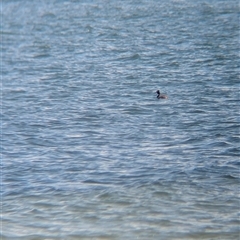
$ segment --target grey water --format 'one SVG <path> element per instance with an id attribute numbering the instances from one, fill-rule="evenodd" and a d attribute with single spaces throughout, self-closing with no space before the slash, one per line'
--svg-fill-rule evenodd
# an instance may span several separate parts
<path id="1" fill-rule="evenodd" d="M 102 240 L 139 239 L 143 240 L 202 239 L 240 239 L 240 214 L 239 186 L 240 174 L 239 151 L 240 146 L 239 79 L 239 0 L 233 0 L 124 0 L 120 1 L 98 0 L 46 0 L 36 1 L 4 0 L 0 2 L 1 12 L 1 189 L 1 239 L 19 240 L 64 239 Z M 156 92 L 159 88 L 169 99 L 156 99 Z"/>

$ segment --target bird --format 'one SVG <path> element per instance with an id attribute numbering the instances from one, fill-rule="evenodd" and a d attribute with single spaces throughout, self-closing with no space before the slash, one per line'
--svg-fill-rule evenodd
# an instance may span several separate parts
<path id="1" fill-rule="evenodd" d="M 158 90 L 155 92 L 158 94 L 157 97 L 159 99 L 167 99 L 168 98 L 167 95 L 160 95 L 160 91 Z"/>

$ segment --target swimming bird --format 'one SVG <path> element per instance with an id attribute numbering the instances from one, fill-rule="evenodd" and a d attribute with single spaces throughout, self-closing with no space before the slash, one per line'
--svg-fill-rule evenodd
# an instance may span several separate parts
<path id="1" fill-rule="evenodd" d="M 168 98 L 167 95 L 160 95 L 160 91 L 158 90 L 155 92 L 158 94 L 157 97 L 159 99 L 167 99 Z"/>

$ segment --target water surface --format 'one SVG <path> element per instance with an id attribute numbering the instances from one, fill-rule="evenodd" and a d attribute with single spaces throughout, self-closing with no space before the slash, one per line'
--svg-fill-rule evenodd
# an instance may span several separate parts
<path id="1" fill-rule="evenodd" d="M 237 0 L 219 1 L 215 0 L 127 1 L 86 0 L 82 1 L 9 1 L 3 0 L 1 4 L 2 14 L 1 34 L 2 66 L 2 163 L 2 211 L 2 239 L 112 239 L 239 239 L 239 33 L 239 4 Z M 168 100 L 158 100 L 155 93 L 157 89 L 168 96 Z"/>

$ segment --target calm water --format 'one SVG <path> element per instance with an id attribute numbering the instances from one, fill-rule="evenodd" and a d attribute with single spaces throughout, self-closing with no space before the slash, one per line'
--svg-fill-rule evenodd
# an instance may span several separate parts
<path id="1" fill-rule="evenodd" d="M 239 160 L 240 130 L 239 99 L 239 0 L 162 0 L 138 0 L 126 1 L 91 0 L 75 1 L 48 0 L 37 1 L 3 0 L 1 4 L 2 98 L 2 174 L 1 178 L 2 206 L 1 225 L 2 239 L 26 240 L 55 239 L 147 240 L 198 239 L 239 239 L 239 211 L 240 207 L 239 194 L 240 165 Z M 155 93 L 157 89 L 168 96 L 168 100 L 158 100 Z"/>

